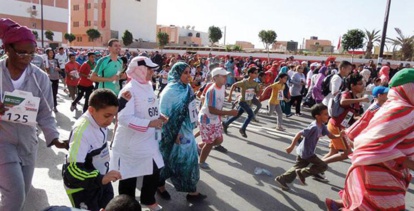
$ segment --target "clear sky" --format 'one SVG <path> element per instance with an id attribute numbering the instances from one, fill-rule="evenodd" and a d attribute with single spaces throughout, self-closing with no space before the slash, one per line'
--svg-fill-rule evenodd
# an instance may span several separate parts
<path id="1" fill-rule="evenodd" d="M 158 13 L 157 24 L 183 26 L 195 26 L 195 30 L 207 32 L 209 27 L 213 25 L 222 27 L 226 26 L 226 44 L 233 44 L 237 41 L 250 41 L 258 48 L 264 48 L 258 37 L 259 30 L 274 30 L 277 34 L 277 40 L 282 41 L 294 40 L 298 42 L 299 47 L 302 43 L 303 38 L 308 39 L 312 36 L 332 41 L 335 47 L 338 42 L 339 36 L 354 28 L 371 30 L 376 29 L 382 30 L 387 0 L 249 0 L 158 0 Z M 395 27 L 399 27 L 405 35 L 414 35 L 414 0 L 392 0 L 387 33 L 387 37 L 396 38 Z M 224 43 L 222 38 L 219 43 Z"/>

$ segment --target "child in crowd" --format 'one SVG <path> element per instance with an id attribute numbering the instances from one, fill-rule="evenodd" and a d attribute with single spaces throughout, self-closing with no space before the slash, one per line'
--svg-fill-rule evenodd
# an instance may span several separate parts
<path id="1" fill-rule="evenodd" d="M 297 153 L 297 157 L 295 165 L 283 174 L 275 178 L 275 181 L 280 185 L 282 189 L 286 191 L 290 189 L 287 183 L 292 183 L 297 176 L 302 184 L 306 186 L 305 178 L 309 176 L 318 174 L 323 172 L 328 168 L 327 164 L 317 157 L 315 153 L 316 145 L 320 137 L 326 135 L 330 138 L 338 138 L 342 136 L 342 132 L 337 136 L 331 134 L 327 129 L 326 124 L 329 118 L 328 111 L 326 106 L 322 104 L 315 104 L 311 109 L 311 115 L 315 120 L 305 129 L 297 133 L 292 142 L 290 146 L 286 148 L 286 151 L 289 155 L 295 147 L 300 138 L 303 137 L 303 139 L 298 146 L 296 151 Z M 308 167 L 309 164 L 312 164 L 312 166 Z"/>
<path id="2" fill-rule="evenodd" d="M 201 169 L 210 170 L 209 165 L 205 162 L 213 146 L 220 145 L 223 141 L 221 120 L 221 116 L 224 115 L 236 116 L 238 112 L 237 110 L 222 110 L 225 99 L 225 85 L 227 76 L 229 72 L 222 68 L 216 68 L 211 72 L 214 82 L 208 89 L 205 95 L 203 106 L 199 114 L 200 134 L 202 139 L 202 143 L 198 144 L 199 149 L 201 149 L 200 158 L 199 164 Z"/>
<path id="3" fill-rule="evenodd" d="M 79 72 L 81 65 L 76 62 L 76 58 L 75 54 L 70 54 L 69 57 L 69 62 L 65 64 L 65 73 L 66 77 L 65 78 L 65 82 L 67 86 L 69 91 L 69 95 L 72 101 L 74 101 L 76 97 L 78 81 L 79 81 Z"/>
<path id="4" fill-rule="evenodd" d="M 111 124 L 115 115 L 117 114 L 119 105 L 117 97 L 111 90 L 105 89 L 98 89 L 91 94 L 88 109 L 76 122 L 69 138 L 70 144 L 69 151 L 66 159 L 66 163 L 63 166 L 63 179 L 66 191 L 71 201 L 73 207 L 90 210 L 94 211 L 106 206 L 110 200 L 114 197 L 113 189 L 111 182 L 121 179 L 120 172 L 113 170 L 108 172 L 109 164 L 109 153 L 107 145 L 107 135 L 108 131 L 107 127 Z"/>
<path id="5" fill-rule="evenodd" d="M 346 136 L 349 141 L 348 143 L 352 146 L 353 140 L 353 139 L 364 129 L 368 126 L 368 124 L 379 109 L 387 100 L 387 96 L 389 89 L 389 88 L 382 86 L 377 86 L 372 90 L 372 94 L 374 97 L 374 102 L 369 106 L 367 110 L 360 119 L 359 119 L 351 126 L 345 130 Z"/>
<path id="6" fill-rule="evenodd" d="M 259 88 L 260 88 L 258 83 L 254 81 L 258 74 L 258 67 L 250 67 L 248 70 L 248 78 L 233 84 L 231 87 L 230 92 L 228 98 L 228 102 L 232 103 L 232 95 L 235 88 L 237 87 L 241 88 L 241 97 L 239 101 L 239 107 L 237 116 L 235 116 L 222 123 L 224 133 L 227 134 L 227 130 L 230 124 L 241 116 L 245 111 L 248 115 L 248 119 L 247 117 L 239 131 L 243 138 L 247 138 L 246 129 L 248 125 L 254 116 L 254 114 L 250 106 L 254 97 L 259 93 Z"/>
<path id="7" fill-rule="evenodd" d="M 285 73 L 281 73 L 279 76 L 279 81 L 278 81 L 267 87 L 265 89 L 262 94 L 262 98 L 265 98 L 265 93 L 267 93 L 267 90 L 271 89 L 271 95 L 269 101 L 268 100 L 269 105 L 269 109 L 268 113 L 269 115 L 273 115 L 274 111 L 276 110 L 278 116 L 277 120 L 277 125 L 276 130 L 283 131 L 286 129 L 282 127 L 283 119 L 283 113 L 280 104 L 280 100 L 284 99 L 283 95 L 283 91 L 285 87 L 286 82 L 289 76 Z"/>

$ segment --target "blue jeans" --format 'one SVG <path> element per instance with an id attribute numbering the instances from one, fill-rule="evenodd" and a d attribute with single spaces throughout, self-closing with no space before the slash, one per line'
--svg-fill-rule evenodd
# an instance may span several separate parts
<path id="1" fill-rule="evenodd" d="M 231 118 L 224 122 L 224 125 L 228 126 L 229 125 L 234 121 L 240 117 L 244 112 L 247 112 L 248 116 L 244 122 L 241 129 L 245 131 L 252 118 L 254 117 L 254 114 L 252 110 L 248 104 L 246 102 L 242 101 L 243 102 L 239 102 L 239 105 L 238 112 L 237 116 L 235 116 Z"/>

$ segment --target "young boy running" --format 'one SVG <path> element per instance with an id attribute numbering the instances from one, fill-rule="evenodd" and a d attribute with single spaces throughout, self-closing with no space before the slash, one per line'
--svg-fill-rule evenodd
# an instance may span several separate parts
<path id="1" fill-rule="evenodd" d="M 239 103 L 239 107 L 237 116 L 235 116 L 222 123 L 223 127 L 223 131 L 227 134 L 227 129 L 230 124 L 241 116 L 245 112 L 249 113 L 247 117 L 239 131 L 244 138 L 247 138 L 246 129 L 248 125 L 254 116 L 254 114 L 250 106 L 252 100 L 254 96 L 258 94 L 259 90 L 259 84 L 253 80 L 258 76 L 258 71 L 257 67 L 250 67 L 248 70 L 248 78 L 244 80 L 234 83 L 231 87 L 230 94 L 229 92 L 228 102 L 231 103 L 232 101 L 232 94 L 235 88 L 237 87 L 241 88 L 241 98 Z"/>
<path id="2" fill-rule="evenodd" d="M 69 151 L 62 171 L 63 179 L 66 190 L 73 207 L 95 211 L 107 205 L 114 195 L 111 183 L 121 178 L 120 172 L 113 170 L 108 172 L 109 166 L 109 154 L 107 144 L 107 128 L 112 122 L 114 117 L 118 111 L 118 99 L 112 91 L 107 89 L 100 89 L 93 92 L 90 97 L 88 109 L 76 122 L 70 136 Z"/>
<path id="3" fill-rule="evenodd" d="M 265 94 L 269 88 L 270 90 L 271 88 L 271 94 L 270 98 L 268 102 L 269 104 L 269 108 L 268 115 L 273 115 L 275 109 L 278 116 L 277 121 L 277 125 L 276 130 L 283 131 L 286 129 L 282 127 L 283 119 L 283 114 L 282 109 L 279 101 L 284 99 L 283 93 L 288 76 L 286 73 L 281 73 L 279 76 L 279 81 L 276 82 L 272 84 L 265 88 L 264 92 L 263 90 L 262 98 L 265 98 Z"/>
<path id="4" fill-rule="evenodd" d="M 315 153 L 316 145 L 320 137 L 326 135 L 330 138 L 338 138 L 342 133 L 342 132 L 337 136 L 330 134 L 325 124 L 329 118 L 328 111 L 326 106 L 322 104 L 315 104 L 311 109 L 311 115 L 315 120 L 305 129 L 297 133 L 293 140 L 290 146 L 286 148 L 286 151 L 289 155 L 295 147 L 300 138 L 303 137 L 303 139 L 296 149 L 297 157 L 295 165 L 283 174 L 275 178 L 275 181 L 280 185 L 283 190 L 288 190 L 290 189 L 287 183 L 292 183 L 297 176 L 302 184 L 306 186 L 305 178 L 309 176 L 318 174 L 324 172 L 327 168 L 327 164 L 317 157 Z M 312 166 L 308 167 L 309 164 L 312 164 Z"/>
<path id="5" fill-rule="evenodd" d="M 210 170 L 209 165 L 205 162 L 213 146 L 220 145 L 223 141 L 222 131 L 223 129 L 221 123 L 221 116 L 224 115 L 236 116 L 238 112 L 237 110 L 222 110 L 225 97 L 225 86 L 227 75 L 230 73 L 220 67 L 212 70 L 212 75 L 214 82 L 208 89 L 206 93 L 204 102 L 199 114 L 200 134 L 203 142 L 199 144 L 199 148 L 201 149 L 200 160 L 199 164 L 201 169 Z"/>

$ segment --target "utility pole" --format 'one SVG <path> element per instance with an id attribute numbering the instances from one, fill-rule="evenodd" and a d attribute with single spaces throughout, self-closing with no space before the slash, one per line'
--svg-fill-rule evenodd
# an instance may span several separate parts
<path id="1" fill-rule="evenodd" d="M 226 46 L 226 26 L 224 26 L 224 46 Z"/>
<path id="2" fill-rule="evenodd" d="M 43 0 L 40 0 L 41 8 L 41 41 L 42 49 L 44 49 L 44 24 L 43 9 Z"/>
<path id="3" fill-rule="evenodd" d="M 383 54 L 385 42 L 387 30 L 388 21 L 390 8 L 391 2 L 391 0 L 387 0 L 387 4 L 385 13 L 384 22 L 382 33 L 380 48 L 379 54 L 378 57 L 378 62 L 376 63 L 382 63 L 383 58 Z"/>

